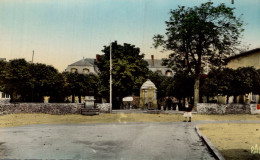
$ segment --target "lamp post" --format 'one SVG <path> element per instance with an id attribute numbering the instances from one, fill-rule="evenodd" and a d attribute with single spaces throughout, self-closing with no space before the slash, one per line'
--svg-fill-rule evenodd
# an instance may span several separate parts
<path id="1" fill-rule="evenodd" d="M 112 50 L 111 41 L 110 44 L 110 113 L 112 113 Z"/>

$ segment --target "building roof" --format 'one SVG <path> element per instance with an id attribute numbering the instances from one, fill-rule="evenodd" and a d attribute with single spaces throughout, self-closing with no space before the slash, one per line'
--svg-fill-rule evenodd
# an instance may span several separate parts
<path id="1" fill-rule="evenodd" d="M 260 48 L 258 48 L 244 52 L 241 53 L 227 58 L 226 60 L 227 62 L 234 59 L 245 56 L 253 54 L 257 52 L 260 52 Z"/>
<path id="2" fill-rule="evenodd" d="M 76 62 L 69 65 L 70 66 L 94 66 L 95 59 L 87 58 L 83 59 L 82 59 Z M 154 66 L 152 63 L 152 59 L 143 59 L 148 62 L 149 66 L 149 67 L 156 68 L 167 68 L 167 66 L 163 66 L 162 63 L 163 61 L 160 59 L 154 59 Z"/>
<path id="3" fill-rule="evenodd" d="M 154 66 L 152 63 L 152 59 L 143 59 L 148 62 L 149 66 L 149 68 L 167 68 L 167 66 L 163 66 L 162 63 L 163 61 L 160 59 L 154 59 Z"/>
<path id="4" fill-rule="evenodd" d="M 145 90 L 150 88 L 151 87 L 155 89 L 157 89 L 154 83 L 149 79 L 141 86 L 141 89 L 145 89 Z"/>
<path id="5" fill-rule="evenodd" d="M 93 66 L 95 61 L 95 59 L 86 58 L 81 60 L 80 60 L 74 63 L 69 65 L 70 66 Z"/>

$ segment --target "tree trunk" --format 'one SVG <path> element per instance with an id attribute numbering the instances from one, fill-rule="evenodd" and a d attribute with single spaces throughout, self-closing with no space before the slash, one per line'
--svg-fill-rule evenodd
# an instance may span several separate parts
<path id="1" fill-rule="evenodd" d="M 237 96 L 235 95 L 234 94 L 233 103 L 237 103 Z"/>
<path id="2" fill-rule="evenodd" d="M 81 103 L 81 95 L 78 96 L 79 100 L 79 103 Z"/>
<path id="3" fill-rule="evenodd" d="M 14 94 L 13 91 L 10 95 L 10 102 L 14 102 Z"/>
<path id="4" fill-rule="evenodd" d="M 198 75 L 195 79 L 194 90 L 194 106 L 193 110 L 196 111 L 197 109 L 197 103 L 199 103 L 199 85 L 200 79 Z"/>
<path id="5" fill-rule="evenodd" d="M 75 95 L 73 93 L 72 98 L 72 103 L 75 103 Z"/>
<path id="6" fill-rule="evenodd" d="M 229 102 L 229 96 L 227 94 L 226 104 L 230 103 Z"/>

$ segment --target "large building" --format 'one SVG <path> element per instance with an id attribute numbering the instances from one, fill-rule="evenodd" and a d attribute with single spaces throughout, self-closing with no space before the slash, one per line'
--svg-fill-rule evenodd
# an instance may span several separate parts
<path id="1" fill-rule="evenodd" d="M 68 72 L 73 72 L 71 73 L 78 72 L 80 74 L 96 74 L 98 73 L 98 69 L 96 65 L 95 64 L 96 59 L 95 61 L 95 59 L 85 58 L 87 59 L 83 59 L 69 65 L 68 66 L 65 71 Z"/>
<path id="2" fill-rule="evenodd" d="M 154 59 L 154 55 L 151 55 L 151 59 L 145 59 L 145 61 L 147 61 L 149 65 L 148 67 L 151 71 L 156 72 L 160 75 L 169 76 L 173 76 L 173 71 L 172 69 L 167 67 L 168 66 L 163 66 L 162 63 L 163 61 L 160 59 Z"/>
<path id="3" fill-rule="evenodd" d="M 241 53 L 234 56 L 232 56 L 226 59 L 227 61 L 227 63 L 226 67 L 234 69 L 236 69 L 240 67 L 253 67 L 257 69 L 260 69 L 260 48 L 258 48 L 244 52 Z M 237 97 L 237 102 L 246 102 L 246 101 L 250 103 L 260 103 L 260 97 L 259 95 L 255 95 L 251 93 L 250 93 L 246 95 L 241 95 Z M 218 102 L 221 103 L 225 103 L 226 101 L 226 96 L 218 96 Z M 229 103 L 232 103 L 234 98 L 233 96 L 229 98 Z"/>
<path id="4" fill-rule="evenodd" d="M 259 69 L 260 67 L 260 48 L 258 48 L 248 51 L 242 53 L 234 56 L 229 57 L 227 60 L 227 64 L 226 66 L 233 69 L 236 69 L 240 67 L 247 67 L 252 66 L 257 69 Z"/>
<path id="5" fill-rule="evenodd" d="M 88 74 L 92 73 L 94 74 L 98 74 L 98 68 L 96 64 L 94 63 L 99 59 L 99 55 L 97 55 L 95 59 L 86 58 L 78 61 L 69 65 L 68 66 L 65 71 L 75 73 L 73 72 L 77 72 L 76 71 L 81 74 Z M 168 68 L 167 66 L 163 66 L 162 64 L 162 60 L 160 59 L 154 59 L 154 57 L 152 54 L 151 59 L 145 59 L 145 61 L 147 61 L 149 65 L 148 67 L 151 71 L 156 72 L 160 75 L 169 76 L 173 76 L 173 72 L 172 69 Z"/>

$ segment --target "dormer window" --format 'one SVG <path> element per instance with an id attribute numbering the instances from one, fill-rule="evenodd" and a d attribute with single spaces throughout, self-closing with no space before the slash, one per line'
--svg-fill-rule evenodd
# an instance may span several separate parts
<path id="1" fill-rule="evenodd" d="M 71 68 L 71 72 L 73 73 L 77 72 L 77 69 L 75 68 Z"/>
<path id="2" fill-rule="evenodd" d="M 89 69 L 85 68 L 83 70 L 83 74 L 88 74 L 89 73 Z"/>
<path id="3" fill-rule="evenodd" d="M 162 71 L 160 70 L 155 71 L 159 74 L 157 75 L 162 75 Z"/>
<path id="4" fill-rule="evenodd" d="M 165 73 L 166 76 L 172 76 L 173 75 L 172 72 L 173 71 L 167 70 Z"/>

